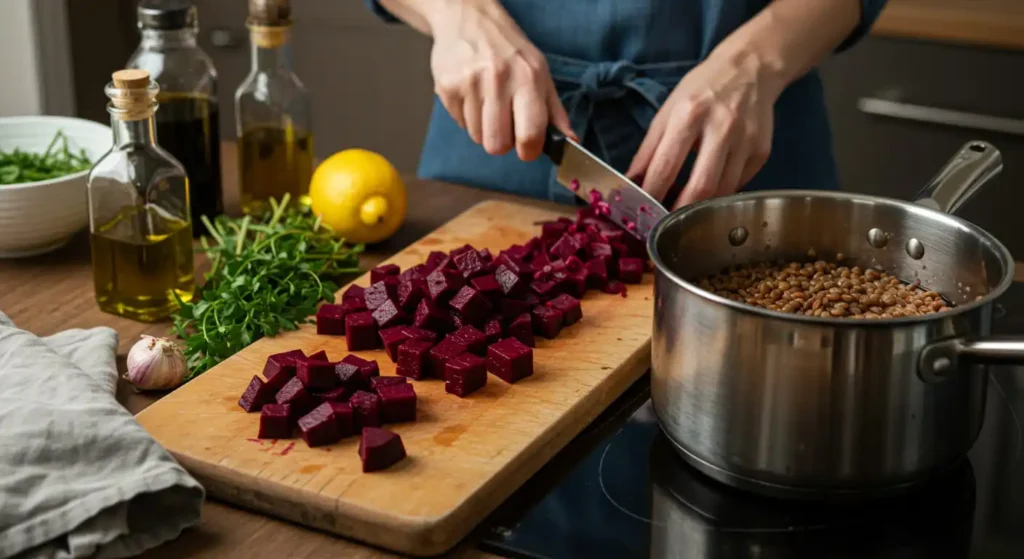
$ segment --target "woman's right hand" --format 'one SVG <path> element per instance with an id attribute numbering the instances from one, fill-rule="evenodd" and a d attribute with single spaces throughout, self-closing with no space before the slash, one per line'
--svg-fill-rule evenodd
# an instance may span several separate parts
<path id="1" fill-rule="evenodd" d="M 492 155 L 504 154 L 514 147 L 522 160 L 529 161 L 537 158 L 542 151 L 546 129 L 549 124 L 575 139 L 566 112 L 559 98 L 544 57 L 496 0 L 443 2 L 446 7 L 433 10 L 427 16 L 434 41 L 431 57 L 431 65 L 436 92 L 447 110 L 458 124 L 467 131 L 470 137 Z"/>

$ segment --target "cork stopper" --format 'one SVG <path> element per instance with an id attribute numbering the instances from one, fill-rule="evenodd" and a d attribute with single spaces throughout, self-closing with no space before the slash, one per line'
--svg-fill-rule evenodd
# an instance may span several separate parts
<path id="1" fill-rule="evenodd" d="M 249 16 L 248 23 L 252 26 L 276 27 L 291 26 L 291 17 L 290 0 L 248 0 Z"/>
<path id="2" fill-rule="evenodd" d="M 123 69 L 117 71 L 112 74 L 112 79 L 115 87 L 119 89 L 141 89 L 145 90 L 149 84 L 150 78 L 148 71 L 141 69 Z"/>
<path id="3" fill-rule="evenodd" d="M 149 118 L 156 110 L 156 96 L 159 90 L 157 83 L 151 80 L 148 71 L 140 69 L 123 69 L 112 73 L 112 82 L 105 88 L 105 92 L 110 100 L 109 111 L 121 120 L 138 120 Z"/>

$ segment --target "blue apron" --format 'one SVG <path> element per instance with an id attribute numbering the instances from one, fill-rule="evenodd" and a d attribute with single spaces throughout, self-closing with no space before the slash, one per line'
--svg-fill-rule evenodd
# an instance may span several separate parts
<path id="1" fill-rule="evenodd" d="M 569 114 L 574 129 L 587 148 L 622 172 L 627 168 L 655 114 L 680 79 L 710 53 L 719 42 L 763 8 L 769 0 L 505 0 L 502 5 L 547 58 L 555 84 Z M 836 189 L 838 181 L 821 79 L 814 70 L 787 87 L 774 106 L 774 129 L 771 156 L 763 168 L 744 189 Z M 568 203 L 576 201 L 573 194 L 555 182 L 553 165 L 545 158 L 523 163 L 513 151 L 502 156 L 491 156 L 469 138 L 436 98 L 417 174 L 422 177 Z M 865 34 L 886 0 L 862 0 L 862 24 L 840 48 L 845 48 Z M 674 198 L 689 177 L 692 155 L 668 196 Z M 381 17 L 394 21 L 377 3 L 367 0 Z"/>

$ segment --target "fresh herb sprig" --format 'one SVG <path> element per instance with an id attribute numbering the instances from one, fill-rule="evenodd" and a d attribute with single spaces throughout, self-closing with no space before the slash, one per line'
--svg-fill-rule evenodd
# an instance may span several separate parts
<path id="1" fill-rule="evenodd" d="M 174 329 L 186 342 L 185 352 L 191 379 L 262 337 L 297 329 L 298 325 L 309 322 L 319 302 L 332 300 L 338 285 L 333 281 L 344 275 L 357 272 L 362 245 L 351 246 L 340 239 L 307 209 L 290 206 L 287 193 L 280 202 L 271 199 L 270 209 L 261 216 L 201 218 L 210 233 L 214 244 L 202 239 L 202 250 L 210 257 L 211 269 L 206 275 L 206 282 L 192 302 L 179 302 L 181 308 L 174 319 Z"/>
<path id="2" fill-rule="evenodd" d="M 92 163 L 83 149 L 76 153 L 70 149 L 67 136 L 59 130 L 50 143 L 45 152 L 41 154 L 26 152 L 16 148 L 12 151 L 5 151 L 0 148 L 0 185 L 42 181 L 60 177 L 91 168 Z"/>

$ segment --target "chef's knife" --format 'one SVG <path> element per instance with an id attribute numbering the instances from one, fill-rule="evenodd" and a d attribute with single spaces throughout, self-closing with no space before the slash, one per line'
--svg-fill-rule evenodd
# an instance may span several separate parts
<path id="1" fill-rule="evenodd" d="M 596 191 L 607 205 L 607 217 L 622 226 L 642 240 L 646 239 L 654 225 L 668 213 L 664 206 L 634 183 L 573 140 L 550 128 L 547 133 L 543 150 L 556 166 L 556 180 L 588 203 L 594 201 L 592 191 Z"/>

